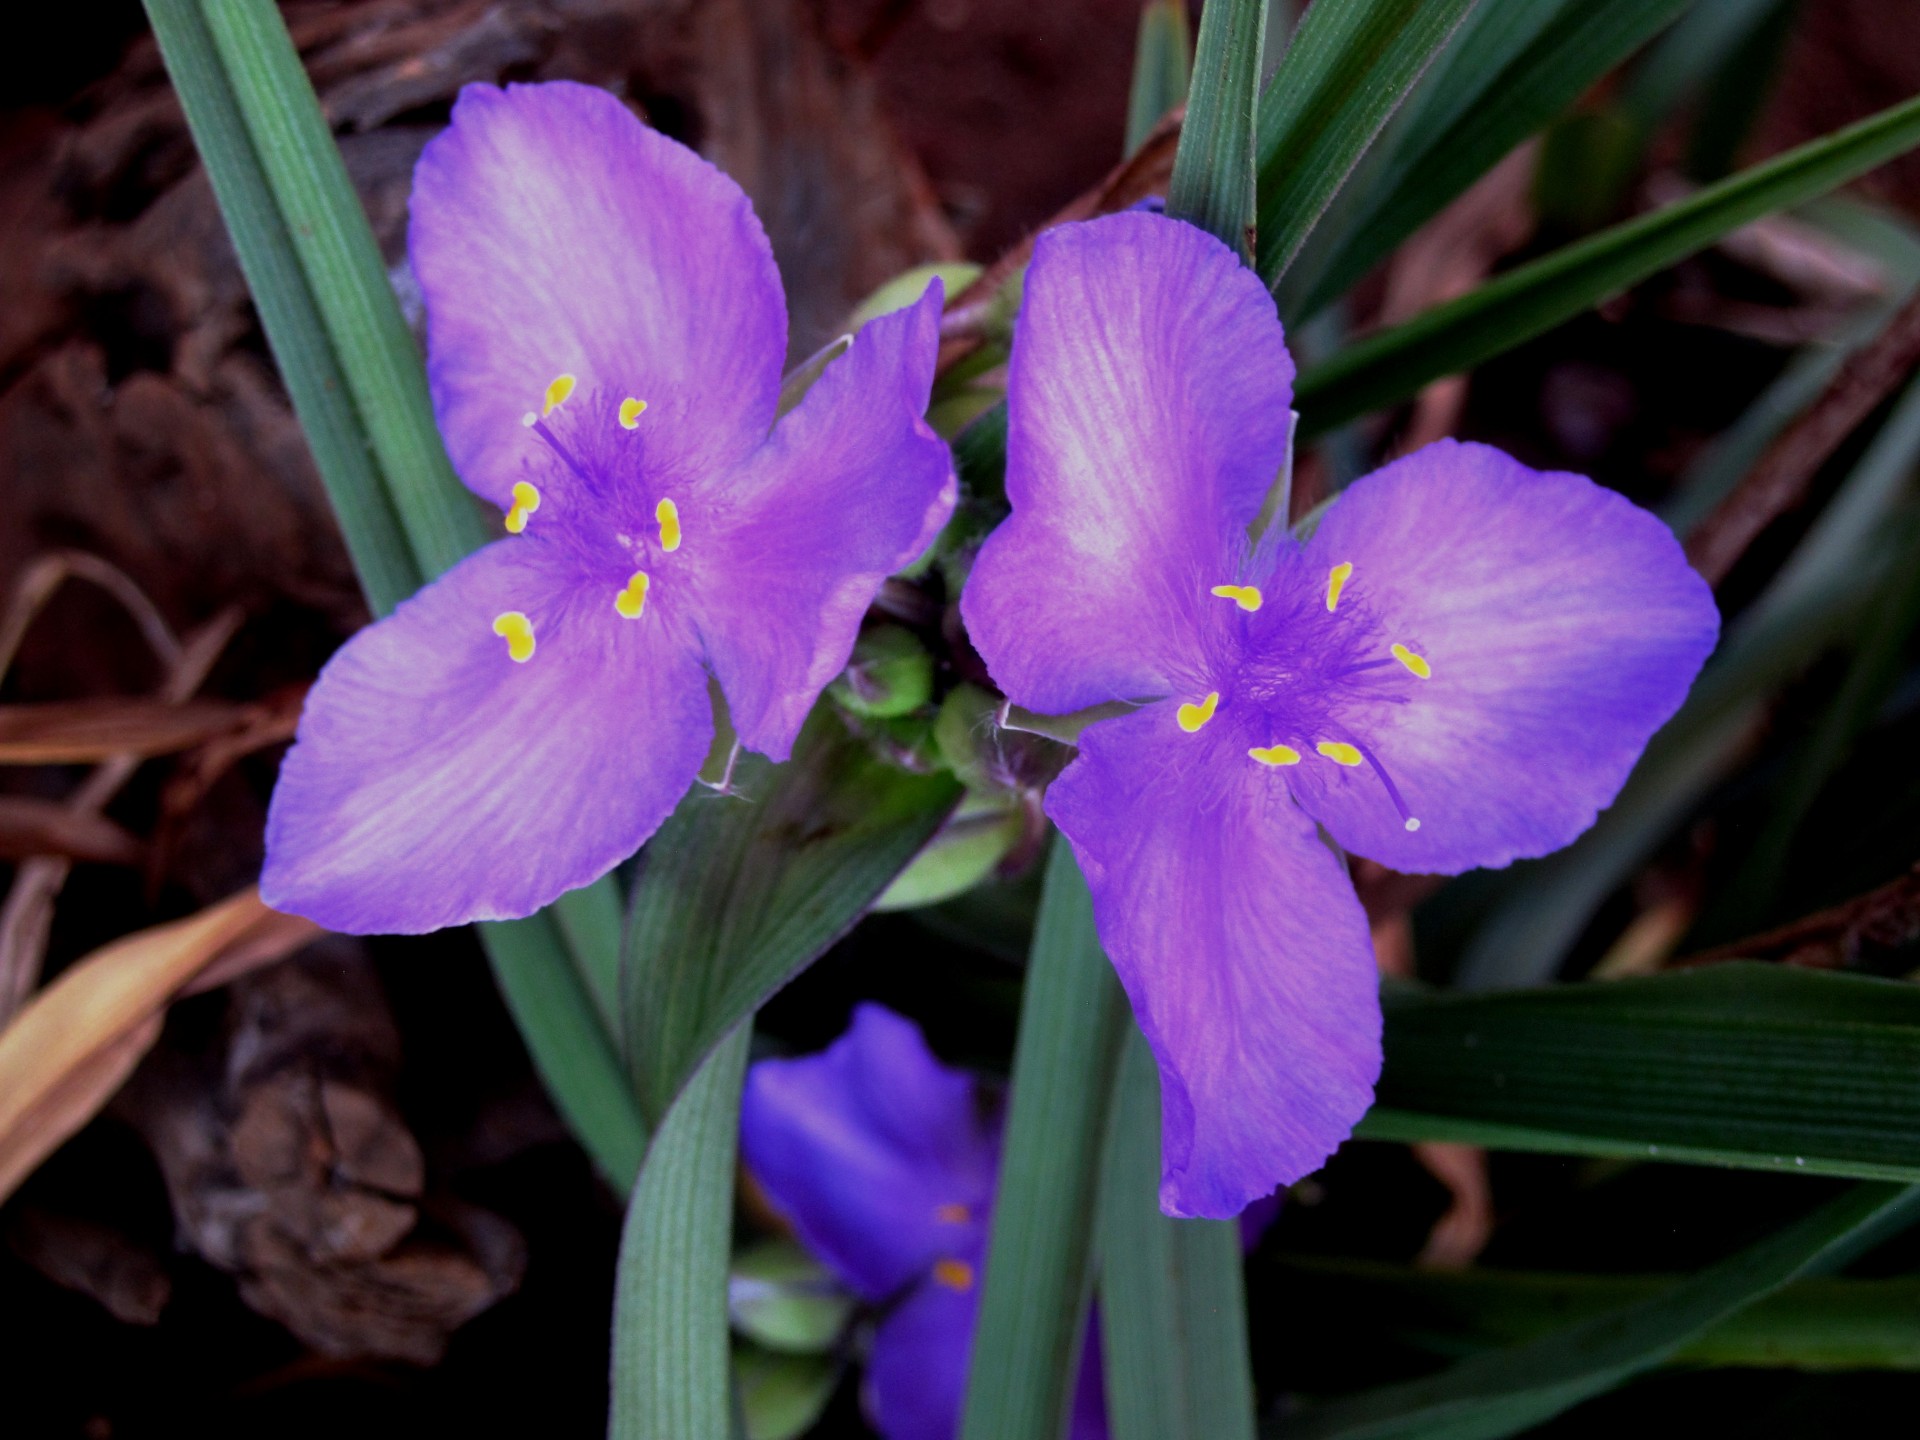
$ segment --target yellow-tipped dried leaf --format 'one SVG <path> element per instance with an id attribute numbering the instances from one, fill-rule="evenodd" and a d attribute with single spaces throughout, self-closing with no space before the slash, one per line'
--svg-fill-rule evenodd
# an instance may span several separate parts
<path id="1" fill-rule="evenodd" d="M 0 1035 L 0 1201 L 10 1194 L 31 1171 L 103 1106 L 158 1037 L 167 1005 L 180 995 L 227 981 L 242 971 L 286 955 L 320 933 L 310 922 L 271 911 L 251 888 L 190 918 L 126 936 L 74 964 L 29 1002 Z"/>

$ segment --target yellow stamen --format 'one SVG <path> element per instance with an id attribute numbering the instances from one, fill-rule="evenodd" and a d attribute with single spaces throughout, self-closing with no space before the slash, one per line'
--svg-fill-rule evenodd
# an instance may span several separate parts
<path id="1" fill-rule="evenodd" d="M 1255 747 L 1249 750 L 1250 757 L 1263 765 L 1272 767 L 1291 766 L 1300 763 L 1302 756 L 1297 750 L 1283 744 L 1276 744 L 1268 747 Z"/>
<path id="2" fill-rule="evenodd" d="M 524 612 L 508 611 L 496 616 L 492 624 L 493 633 L 507 640 L 509 657 L 515 662 L 524 663 L 531 659 L 535 650 L 535 642 L 532 624 Z"/>
<path id="3" fill-rule="evenodd" d="M 662 499 L 656 506 L 655 514 L 659 529 L 660 542 L 663 549 L 668 552 L 676 551 L 682 543 L 682 530 L 677 505 L 670 499 Z"/>
<path id="4" fill-rule="evenodd" d="M 631 576 L 625 588 L 616 595 L 614 604 L 617 612 L 625 619 L 639 619 L 643 612 L 650 584 L 649 576 L 643 571 L 636 571 Z"/>
<path id="5" fill-rule="evenodd" d="M 524 532 L 529 517 L 540 508 L 541 497 L 537 488 L 529 482 L 521 481 L 514 484 L 512 491 L 513 504 L 503 522 L 508 533 L 519 534 Z"/>
<path id="6" fill-rule="evenodd" d="M 933 1268 L 933 1277 L 937 1283 L 950 1289 L 963 1293 L 973 1289 L 975 1277 L 973 1265 L 961 1260 L 946 1258 L 937 1262 Z"/>
<path id="7" fill-rule="evenodd" d="M 1364 761 L 1361 752 L 1354 746 L 1345 742 L 1323 741 L 1316 745 L 1317 752 L 1335 763 L 1348 767 L 1357 767 Z"/>
<path id="8" fill-rule="evenodd" d="M 1243 610 L 1251 613 L 1260 610 L 1263 598 L 1262 593 L 1256 586 L 1217 585 L 1209 592 L 1214 596 L 1233 600 Z"/>
<path id="9" fill-rule="evenodd" d="M 1211 692 L 1199 704 L 1185 703 L 1178 707 L 1176 718 L 1181 729 L 1189 734 L 1194 733 L 1212 719 L 1216 711 L 1219 699 L 1219 692 Z"/>
<path id="10" fill-rule="evenodd" d="M 1396 643 L 1391 646 L 1392 656 L 1415 676 L 1423 680 L 1431 678 L 1432 670 L 1430 663 L 1423 657 L 1412 651 L 1403 644 Z"/>
<path id="11" fill-rule="evenodd" d="M 1342 562 L 1331 569 L 1329 576 L 1326 593 L 1326 608 L 1331 613 L 1335 611 L 1344 588 L 1351 576 L 1354 568 L 1351 562 Z"/>
<path id="12" fill-rule="evenodd" d="M 623 428 L 631 430 L 637 428 L 640 415 L 647 409 L 647 403 L 643 400 L 630 397 L 622 401 L 618 413 L 619 422 Z"/>
<path id="13" fill-rule="evenodd" d="M 576 377 L 569 373 L 562 373 L 549 382 L 545 390 L 542 417 L 549 415 L 568 400 L 577 386 Z"/>
<path id="14" fill-rule="evenodd" d="M 938 1205 L 935 1214 L 936 1220 L 942 1223 L 955 1224 L 964 1224 L 970 1222 L 971 1214 L 969 1207 L 964 1204 L 951 1202 Z"/>

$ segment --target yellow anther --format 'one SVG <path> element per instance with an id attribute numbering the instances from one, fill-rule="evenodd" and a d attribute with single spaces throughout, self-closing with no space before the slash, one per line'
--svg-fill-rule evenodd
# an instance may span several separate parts
<path id="1" fill-rule="evenodd" d="M 935 1264 L 932 1272 L 934 1280 L 939 1284 L 955 1291 L 964 1293 L 972 1289 L 975 1281 L 974 1267 L 966 1261 L 946 1257 Z"/>
<path id="2" fill-rule="evenodd" d="M 965 1224 L 971 1220 L 971 1210 L 964 1204 L 951 1202 L 939 1205 L 935 1212 L 935 1219 L 941 1223 L 954 1224 Z"/>
<path id="3" fill-rule="evenodd" d="M 492 632 L 506 640 L 510 658 L 515 662 L 524 663 L 531 659 L 535 650 L 535 642 L 532 624 L 524 612 L 508 611 L 496 616 L 492 624 Z"/>
<path id="4" fill-rule="evenodd" d="M 505 519 L 505 528 L 510 533 L 519 534 L 525 531 L 528 517 L 539 509 L 542 498 L 537 488 L 529 482 L 521 481 L 514 484 L 512 494 L 513 503 Z"/>
<path id="5" fill-rule="evenodd" d="M 1317 752 L 1326 758 L 1346 767 L 1356 767 L 1363 763 L 1363 756 L 1355 746 L 1344 742 L 1330 741 L 1321 741 L 1316 746 Z"/>
<path id="6" fill-rule="evenodd" d="M 549 382 L 545 390 L 542 417 L 549 415 L 572 395 L 577 385 L 576 377 L 569 373 L 562 373 Z"/>
<path id="7" fill-rule="evenodd" d="M 631 576 L 625 588 L 616 595 L 614 604 L 617 612 L 625 619 L 639 619 L 643 612 L 650 584 L 649 576 L 643 571 L 636 571 Z"/>
<path id="8" fill-rule="evenodd" d="M 1243 611 L 1254 612 L 1261 608 L 1262 600 L 1262 593 L 1257 587 L 1251 586 L 1219 585 L 1212 588 L 1210 593 L 1214 596 L 1233 600 Z"/>
<path id="9" fill-rule="evenodd" d="M 1335 611 L 1344 588 L 1351 576 L 1354 568 L 1351 562 L 1342 562 L 1331 569 L 1329 576 L 1326 593 L 1326 608 L 1330 613 Z"/>
<path id="10" fill-rule="evenodd" d="M 1219 692 L 1211 692 L 1199 704 L 1187 703 L 1180 705 L 1176 713 L 1177 722 L 1182 730 L 1188 733 L 1195 733 L 1214 717 L 1219 699 Z"/>
<path id="11" fill-rule="evenodd" d="M 656 504 L 655 514 L 659 529 L 660 544 L 666 552 L 676 551 L 682 543 L 682 529 L 677 506 L 671 499 L 663 499 Z"/>
<path id="12" fill-rule="evenodd" d="M 623 428 L 631 430 L 637 428 L 640 416 L 647 410 L 647 403 L 643 400 L 630 397 L 622 401 L 618 413 L 619 422 Z"/>
<path id="13" fill-rule="evenodd" d="M 1249 750 L 1250 757 L 1261 764 L 1272 767 L 1291 766 L 1300 763 L 1302 756 L 1298 751 L 1284 744 L 1276 744 L 1268 747 L 1255 747 Z"/>
<path id="14" fill-rule="evenodd" d="M 1412 651 L 1403 644 L 1396 643 L 1391 646 L 1392 656 L 1415 676 L 1423 680 L 1431 678 L 1432 670 L 1430 663 L 1423 657 Z"/>

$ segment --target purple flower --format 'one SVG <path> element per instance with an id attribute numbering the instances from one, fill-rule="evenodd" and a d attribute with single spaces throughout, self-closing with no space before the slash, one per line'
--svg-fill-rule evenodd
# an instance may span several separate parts
<path id="1" fill-rule="evenodd" d="M 747 1079 L 741 1114 L 742 1157 L 767 1196 L 808 1248 L 857 1296 L 884 1309 L 876 1331 L 863 1391 L 867 1413 L 886 1440 L 951 1440 L 957 1433 L 999 1159 L 999 1127 L 982 1113 L 971 1077 L 938 1062 L 913 1023 L 875 1004 L 859 1006 L 847 1033 L 821 1055 L 755 1063 Z M 1076 1393 L 1073 1440 L 1103 1440 L 1105 1429 L 1096 1337 L 1090 1335 Z"/>
<path id="2" fill-rule="evenodd" d="M 846 664 L 863 612 L 885 576 L 921 553 L 951 512 L 954 490 L 949 453 L 922 421 L 936 357 L 940 291 L 870 324 L 792 413 L 774 425 L 786 341 L 783 291 L 770 248 L 743 192 L 710 164 L 640 123 L 612 95 L 576 84 L 465 88 L 448 131 L 430 143 L 416 171 L 409 250 L 428 305 L 431 392 L 453 463 L 470 488 L 505 511 L 506 534 L 348 643 L 327 667 L 311 697 L 272 803 L 263 891 L 270 903 L 348 932 L 425 931 L 466 920 L 523 916 L 611 869 L 656 830 L 694 779 L 713 739 L 707 674 L 718 679 L 742 744 L 783 760 L 820 689 Z"/>
<path id="3" fill-rule="evenodd" d="M 1451 873 L 1543 854 L 1572 841 L 1615 796 L 1650 735 L 1679 705 L 1718 634 L 1713 598 L 1658 520 L 1578 475 L 1535 472 L 1488 446 L 1438 442 L 1353 484 L 1303 545 L 1273 527 L 1258 545 L 1247 534 L 1284 454 L 1293 369 L 1269 295 L 1223 246 L 1193 227 L 1150 215 L 1122 215 L 1050 231 L 1036 246 L 1012 353 L 1007 488 L 1013 515 L 985 544 L 962 599 L 963 617 L 995 680 L 1018 705 L 1056 714 L 1123 699 L 1140 708 L 1084 730 L 1078 756 L 1049 791 L 1046 808 L 1072 843 L 1093 893 L 1097 926 L 1162 1069 L 1164 1210 L 1219 1218 L 1318 1167 L 1368 1108 L 1380 1061 L 1380 1021 L 1368 929 L 1339 854 L 1320 838 L 1403 871 Z"/>

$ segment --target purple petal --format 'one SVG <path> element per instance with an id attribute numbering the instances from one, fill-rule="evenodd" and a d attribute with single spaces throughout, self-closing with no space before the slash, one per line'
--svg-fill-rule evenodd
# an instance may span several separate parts
<path id="1" fill-rule="evenodd" d="M 785 346 L 784 299 L 770 247 L 746 197 L 731 180 L 692 152 L 640 123 L 612 94 L 574 83 L 463 88 L 449 129 L 430 143 L 417 166 L 411 204 L 410 254 L 428 306 L 429 371 L 439 422 L 455 467 L 472 490 L 505 507 L 528 450 L 520 421 L 561 373 L 573 374 L 584 391 L 645 400 L 652 455 L 662 468 L 693 478 L 749 450 L 773 419 Z"/>
<path id="2" fill-rule="evenodd" d="M 916 1025 L 876 1004 L 858 1007 L 850 1030 L 821 1055 L 759 1062 L 750 1070 L 742 1103 L 742 1157 L 774 1206 L 792 1223 L 803 1242 L 849 1286 L 868 1300 L 882 1300 L 918 1278 L 942 1257 L 969 1254 L 980 1243 L 997 1160 L 995 1134 L 979 1115 L 972 1078 L 941 1064 L 929 1051 Z"/>
<path id="3" fill-rule="evenodd" d="M 999 686 L 1019 704 L 1048 713 L 1174 693 L 1195 676 L 1194 634 L 1213 585 L 1233 582 L 1245 535 L 1284 456 L 1293 371 L 1270 295 L 1225 246 L 1189 224 L 1133 212 L 1058 228 L 1040 236 L 1028 275 L 1010 369 L 1007 491 L 1014 513 L 985 544 L 961 601 L 968 630 Z"/>
<path id="4" fill-rule="evenodd" d="M 1419 828 L 1410 833 L 1371 769 L 1309 763 L 1290 773 L 1300 802 L 1346 848 L 1400 870 L 1449 873 L 1549 853 L 1576 838 L 1615 797 L 1652 733 L 1677 709 L 1715 642 L 1719 620 L 1711 594 L 1663 523 L 1620 496 L 1574 474 L 1536 472 L 1491 447 L 1442 440 L 1355 483 L 1329 511 L 1306 551 L 1314 571 L 1352 563 L 1344 598 L 1369 615 L 1383 640 L 1401 642 L 1431 665 L 1431 679 L 1404 686 L 1404 699 L 1346 712 L 1346 724 L 1394 780 Z"/>
<path id="5" fill-rule="evenodd" d="M 951 514 L 956 491 L 949 450 L 923 421 L 937 355 L 942 289 L 936 280 L 916 304 L 870 322 L 754 455 L 733 473 L 717 479 L 701 499 L 711 512 L 712 535 L 688 538 L 706 654 L 726 694 L 733 722 L 745 746 L 784 760 L 815 698 L 848 661 L 863 615 L 885 578 L 920 556 Z"/>
<path id="6" fill-rule="evenodd" d="M 580 593 L 549 547 L 523 538 L 486 547 L 353 639 L 328 664 L 306 703 L 297 742 L 283 764 L 270 811 L 262 894 L 269 904 L 347 933 L 421 932 L 472 920 L 522 917 L 602 874 L 635 851 L 671 811 L 693 778 L 712 740 L 711 703 L 688 636 L 664 621 L 634 624 L 615 617 L 605 593 Z M 522 612 L 532 623 L 535 649 L 527 663 L 515 663 L 492 623 L 508 610 Z"/>
<path id="7" fill-rule="evenodd" d="M 1159 1063 L 1162 1084 L 1163 1210 L 1170 1215 L 1227 1218 L 1275 1188 L 1317 1169 L 1367 1109 L 1381 1060 L 1377 980 L 1366 922 L 1343 867 L 1288 796 L 1280 772 L 1251 764 L 1229 737 L 1184 733 L 1169 702 L 1087 728 L 1078 757 L 1048 791 L 1047 809 L 1069 838 L 1090 886 L 1099 935 L 1130 997 L 1136 1017 Z"/>
<path id="8" fill-rule="evenodd" d="M 885 1440 L 954 1440 L 958 1436 L 978 1300 L 978 1283 L 961 1290 L 930 1279 L 913 1289 L 877 1328 L 863 1386 L 864 1407 L 873 1426 Z"/>

